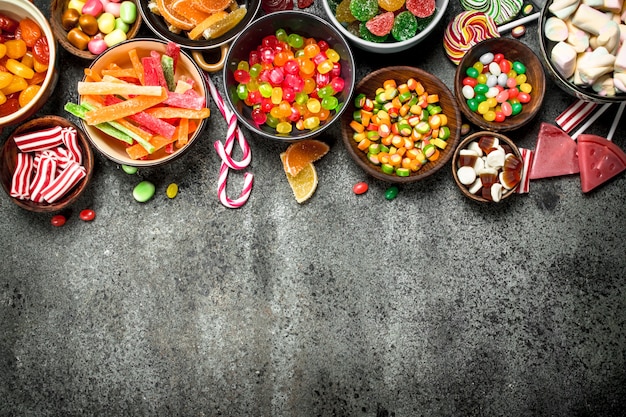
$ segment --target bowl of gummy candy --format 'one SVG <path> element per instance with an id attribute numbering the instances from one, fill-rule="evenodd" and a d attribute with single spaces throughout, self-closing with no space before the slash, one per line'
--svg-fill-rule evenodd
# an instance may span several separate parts
<path id="1" fill-rule="evenodd" d="M 530 48 L 520 41 L 508 38 L 492 38 L 480 42 L 472 47 L 464 56 L 456 69 L 455 78 L 455 94 L 461 111 L 471 123 L 483 129 L 498 132 L 512 131 L 526 125 L 535 117 L 542 105 L 545 93 L 546 84 L 544 71 L 540 60 Z"/>
<path id="2" fill-rule="evenodd" d="M 135 0 L 52 0 L 50 8 L 50 21 L 53 32 L 63 48 L 71 54 L 83 59 L 92 60 L 109 47 L 135 37 L 140 29 L 142 21 Z"/>
<path id="3" fill-rule="evenodd" d="M 371 176 L 384 181 L 396 183 L 408 183 L 423 179 L 435 173 L 450 160 L 460 137 L 461 116 L 453 94 L 439 78 L 421 69 L 407 66 L 397 66 L 379 69 L 367 75 L 356 86 L 354 99 L 349 103 L 343 116 L 341 128 L 344 145 L 355 162 Z"/>
<path id="4" fill-rule="evenodd" d="M 322 0 L 322 4 L 329 19 L 336 28 L 353 44 L 363 50 L 378 53 L 394 53 L 406 50 L 422 42 L 438 26 L 446 11 L 449 0 Z"/>
<path id="5" fill-rule="evenodd" d="M 463 194 L 472 200 L 484 203 L 498 203 L 515 193 L 522 180 L 523 160 L 519 149 L 511 139 L 500 133 L 488 131 L 479 131 L 468 136 L 460 142 L 454 154 L 452 162 L 452 172 L 456 183 Z"/>
<path id="6" fill-rule="evenodd" d="M 201 68 L 208 72 L 219 72 L 223 67 L 230 42 L 255 18 L 260 9 L 262 0 L 149 0 L 140 2 L 140 10 L 144 21 L 155 34 L 162 39 L 174 42 L 191 51 L 191 55 Z"/>
<path id="7" fill-rule="evenodd" d="M 606 5 L 602 2 L 567 2 L 547 0 L 542 9 L 539 22 L 541 55 L 550 76 L 561 89 L 572 96 L 585 101 L 615 103 L 626 101 L 626 44 L 624 38 L 623 21 L 625 17 L 622 2 L 616 2 Z"/>
<path id="8" fill-rule="evenodd" d="M 76 201 L 89 185 L 93 171 L 93 152 L 83 132 L 72 122 L 59 116 L 49 115 L 29 120 L 12 131 L 0 151 L 0 179 L 3 188 L 13 203 L 27 210 L 35 212 L 50 212 L 61 211 Z"/>
<path id="9" fill-rule="evenodd" d="M 137 167 L 159 166 L 170 162 L 185 153 L 198 139 L 208 123 L 210 111 L 207 105 L 208 90 L 202 71 L 188 54 L 181 50 L 178 44 L 155 39 L 134 38 L 113 46 L 97 57 L 85 71 L 85 77 L 77 82 L 78 102 L 67 102 L 64 110 L 78 118 L 91 144 L 103 155 L 116 163 Z"/>
<path id="10" fill-rule="evenodd" d="M 345 38 L 331 25 L 317 16 L 302 11 L 279 11 L 259 18 L 246 28 L 233 42 L 228 52 L 223 72 L 226 99 L 242 123 L 251 131 L 263 137 L 280 141 L 291 142 L 317 136 L 329 128 L 343 113 L 354 89 L 355 66 L 353 56 Z"/>
<path id="11" fill-rule="evenodd" d="M 3 63 L 0 67 L 0 129 L 5 126 L 14 125 L 30 117 L 43 106 L 54 91 L 58 79 L 56 43 L 52 30 L 47 20 L 37 7 L 28 1 L 0 0 L 0 32 L 2 36 L 0 43 L 0 48 L 3 52 Z M 16 39 L 16 32 L 21 33 L 21 37 Z"/>

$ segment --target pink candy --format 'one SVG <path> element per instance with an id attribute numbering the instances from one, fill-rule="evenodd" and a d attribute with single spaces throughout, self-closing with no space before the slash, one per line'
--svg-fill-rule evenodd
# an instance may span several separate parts
<path id="1" fill-rule="evenodd" d="M 530 179 L 529 177 L 530 167 L 532 166 L 532 162 L 534 154 L 533 150 L 523 148 L 519 148 L 522 158 L 523 162 L 523 166 L 521 179 L 516 192 L 520 194 L 529 192 Z"/>
<path id="2" fill-rule="evenodd" d="M 26 199 L 39 203 L 53 203 L 62 197 L 86 176 L 86 171 L 82 164 L 82 153 L 77 140 L 77 131 L 72 127 L 56 127 L 15 136 L 14 140 L 18 148 L 16 167 L 12 179 L 10 195 L 15 198 Z"/>

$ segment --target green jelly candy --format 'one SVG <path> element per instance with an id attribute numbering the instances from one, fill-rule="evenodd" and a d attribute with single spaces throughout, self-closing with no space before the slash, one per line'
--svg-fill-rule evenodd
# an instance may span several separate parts
<path id="1" fill-rule="evenodd" d="M 392 200 L 396 198 L 398 194 L 399 190 L 397 186 L 390 186 L 385 192 L 385 198 L 388 200 Z"/>
<path id="2" fill-rule="evenodd" d="M 381 171 L 386 174 L 393 174 L 395 169 L 392 165 L 384 163 L 384 164 L 381 165 Z"/>
<path id="3" fill-rule="evenodd" d="M 467 100 L 467 104 L 471 111 L 475 112 L 477 111 L 479 102 L 478 101 L 476 98 L 472 98 Z"/>
<path id="4" fill-rule="evenodd" d="M 391 32 L 392 36 L 398 41 L 403 41 L 411 38 L 415 36 L 417 32 L 417 22 L 415 16 L 411 12 L 407 11 L 403 11 L 396 16 Z"/>
<path id="5" fill-rule="evenodd" d="M 467 76 L 468 76 L 472 78 L 477 78 L 479 74 L 479 70 L 472 66 L 471 66 L 467 68 L 465 72 Z"/>
<path id="6" fill-rule="evenodd" d="M 388 36 L 389 35 L 380 36 L 372 34 L 366 26 L 366 24 L 362 22 L 359 26 L 359 31 L 358 36 L 363 39 L 370 42 L 380 43 L 385 42 Z"/>
<path id="7" fill-rule="evenodd" d="M 435 10 L 429 17 L 423 18 L 416 18 L 417 27 L 417 31 L 420 32 L 424 30 L 431 22 L 434 18 L 437 13 L 437 9 L 435 9 Z"/>
<path id="8" fill-rule="evenodd" d="M 143 181 L 136 185 L 133 191 L 133 196 L 137 202 L 145 202 L 149 200 L 154 196 L 155 192 L 155 185 L 148 181 Z"/>
<path id="9" fill-rule="evenodd" d="M 407 177 L 410 175 L 410 171 L 408 168 L 404 168 L 400 167 L 396 169 L 396 175 L 400 177 Z"/>
<path id="10" fill-rule="evenodd" d="M 120 6 L 120 17 L 125 23 L 129 24 L 133 24 L 137 17 L 137 7 L 135 2 L 126 0 L 122 2 Z"/>
<path id="11" fill-rule="evenodd" d="M 138 168 L 133 166 L 123 165 L 121 165 L 122 170 L 126 173 L 130 175 L 136 174 L 138 170 Z"/>
<path id="12" fill-rule="evenodd" d="M 275 35 L 278 40 L 282 42 L 286 42 L 288 38 L 288 35 L 285 29 L 280 28 L 276 30 Z"/>
<path id="13" fill-rule="evenodd" d="M 287 39 L 287 43 L 293 48 L 298 49 L 302 48 L 304 44 L 304 38 L 298 34 L 293 33 L 289 35 Z"/>
<path id="14" fill-rule="evenodd" d="M 516 115 L 520 113 L 522 111 L 523 107 L 523 105 L 519 102 L 514 102 L 511 104 L 512 110 L 512 115 Z"/>
<path id="15" fill-rule="evenodd" d="M 361 22 L 365 22 L 371 19 L 377 15 L 379 7 L 377 0 L 352 0 L 349 7 L 350 11 L 355 18 Z"/>
<path id="16" fill-rule="evenodd" d="M 334 110 L 338 105 L 338 99 L 334 96 L 330 96 L 322 99 L 321 104 L 322 108 L 326 109 L 327 110 Z"/>
<path id="17" fill-rule="evenodd" d="M 526 72 L 526 68 L 524 64 L 518 61 L 514 61 L 512 65 L 512 69 L 518 74 L 525 74 Z"/>

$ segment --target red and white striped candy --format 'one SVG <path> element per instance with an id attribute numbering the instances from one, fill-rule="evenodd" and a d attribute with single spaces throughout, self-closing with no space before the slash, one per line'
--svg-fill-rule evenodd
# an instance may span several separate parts
<path id="1" fill-rule="evenodd" d="M 523 168 L 520 183 L 516 191 L 516 193 L 520 194 L 529 192 L 530 179 L 529 176 L 530 168 L 532 164 L 534 153 L 531 149 L 519 148 L 522 157 L 523 163 Z"/>
<path id="2" fill-rule="evenodd" d="M 70 126 L 63 128 L 61 133 L 62 141 L 65 146 L 69 151 L 72 159 L 82 165 L 82 154 L 80 146 L 77 139 L 77 133 L 76 129 Z"/>
<path id="3" fill-rule="evenodd" d="M 10 193 L 11 197 L 22 199 L 28 199 L 30 196 L 30 190 L 31 178 L 33 170 L 33 158 L 31 154 L 18 152 L 17 155 L 17 161 L 15 170 L 13 175 Z"/>
<path id="4" fill-rule="evenodd" d="M 66 168 L 72 162 L 76 162 L 73 155 L 66 147 L 60 146 L 55 148 L 49 149 L 35 153 L 35 167 L 37 167 L 41 158 L 51 158 L 57 160 L 57 169 L 62 170 Z"/>
<path id="5" fill-rule="evenodd" d="M 43 202 L 43 190 L 47 187 L 50 182 L 54 180 L 56 174 L 57 164 L 56 160 L 50 157 L 42 157 L 34 178 L 32 179 L 30 191 L 30 199 L 35 202 L 39 203 Z"/>
<path id="6" fill-rule="evenodd" d="M 62 197 L 79 182 L 86 176 L 86 171 L 84 167 L 75 161 L 72 161 L 67 168 L 61 171 L 60 174 L 55 177 L 42 192 L 43 199 L 49 203 L 53 203 Z"/>
<path id="7" fill-rule="evenodd" d="M 56 126 L 51 128 L 50 128 L 15 136 L 14 139 L 15 143 L 20 151 L 25 152 L 41 151 L 42 150 L 50 149 L 63 144 L 62 135 L 62 126 Z"/>
<path id="8" fill-rule="evenodd" d="M 582 100 L 578 100 L 570 105 L 569 107 L 556 118 L 556 123 L 567 133 L 569 133 L 593 112 L 598 105 L 597 103 L 587 102 Z"/>

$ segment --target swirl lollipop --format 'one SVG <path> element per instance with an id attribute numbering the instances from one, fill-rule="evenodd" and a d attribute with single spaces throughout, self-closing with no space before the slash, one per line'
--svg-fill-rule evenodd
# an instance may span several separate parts
<path id="1" fill-rule="evenodd" d="M 460 2 L 463 8 L 468 11 L 477 11 L 482 12 L 491 17 L 498 26 L 509 21 L 519 13 L 523 5 L 523 0 L 461 0 Z"/>
<path id="2" fill-rule="evenodd" d="M 465 11 L 457 15 L 448 25 L 445 31 L 443 42 L 446 53 L 452 62 L 456 65 L 458 65 L 467 51 L 476 44 L 488 38 L 496 38 L 500 36 L 496 23 L 491 17 L 482 12 L 474 11 Z"/>

